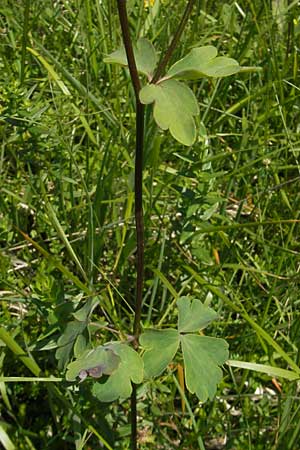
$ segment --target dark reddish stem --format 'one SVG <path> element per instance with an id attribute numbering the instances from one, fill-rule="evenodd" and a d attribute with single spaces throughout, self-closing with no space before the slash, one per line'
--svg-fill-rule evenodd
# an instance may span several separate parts
<path id="1" fill-rule="evenodd" d="M 144 267 L 144 230 L 142 189 L 144 133 L 144 105 L 140 102 L 139 95 L 141 87 L 136 64 L 131 38 L 126 6 L 126 0 L 117 0 L 118 10 L 122 33 L 123 41 L 127 57 L 128 65 L 135 94 L 136 106 L 136 118 L 135 173 L 135 216 L 137 247 L 137 255 L 136 264 L 137 270 L 136 289 L 135 314 L 133 328 L 133 334 L 135 338 L 135 345 L 137 348 L 141 328 L 140 328 L 142 305 L 143 289 Z M 195 0 L 189 0 L 186 7 L 182 18 L 172 41 L 165 55 L 160 62 L 151 82 L 153 83 L 157 82 L 163 73 L 180 39 L 189 16 L 192 10 Z M 131 400 L 131 450 L 137 450 L 137 406 L 136 385 L 133 385 Z"/>
<path id="2" fill-rule="evenodd" d="M 153 77 L 150 83 L 156 83 L 164 74 L 167 65 L 180 39 L 186 25 L 188 19 L 190 15 L 195 2 L 195 0 L 189 0 L 186 7 L 178 27 L 176 32 L 166 52 L 160 61 Z"/>
<path id="3" fill-rule="evenodd" d="M 137 246 L 137 254 L 136 265 L 137 269 L 136 289 L 135 312 L 133 328 L 133 334 L 135 338 L 135 345 L 137 348 L 140 332 L 140 326 L 142 305 L 143 289 L 144 265 L 144 230 L 143 209 L 142 186 L 143 155 L 144 137 L 144 106 L 139 99 L 139 92 L 141 87 L 135 60 L 134 53 L 129 28 L 126 6 L 126 0 L 118 0 L 118 8 L 119 16 L 122 32 L 123 41 L 125 48 L 132 83 L 134 88 L 136 103 L 136 129 L 135 162 L 135 218 Z M 137 450 L 137 407 L 136 386 L 133 385 L 131 400 L 131 446 L 132 450 Z"/>

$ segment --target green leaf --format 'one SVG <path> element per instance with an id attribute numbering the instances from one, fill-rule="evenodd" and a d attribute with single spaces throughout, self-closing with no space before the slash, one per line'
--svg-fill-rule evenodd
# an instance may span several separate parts
<path id="1" fill-rule="evenodd" d="M 16 448 L 5 429 L 5 422 L 3 421 L 1 421 L 0 426 L 0 442 L 5 450 L 15 450 Z"/>
<path id="2" fill-rule="evenodd" d="M 70 359 L 72 350 L 76 340 L 79 335 L 83 333 L 87 326 L 87 323 L 84 321 L 74 321 L 67 323 L 66 328 L 63 333 L 58 340 L 57 345 L 58 343 L 58 348 L 56 351 L 55 356 L 58 361 L 58 368 L 61 370 L 65 369 L 66 366 Z"/>
<path id="3" fill-rule="evenodd" d="M 179 336 L 177 330 L 168 329 L 166 330 L 148 330 L 140 336 L 140 343 L 146 350 L 143 356 L 145 376 L 147 378 L 154 377 L 160 375 L 167 366 L 173 359 L 177 351 L 179 343 Z"/>
<path id="4" fill-rule="evenodd" d="M 267 365 L 237 360 L 227 360 L 227 364 L 232 367 L 242 368 L 248 370 L 257 371 L 255 372 L 265 373 L 272 377 L 278 377 L 288 379 L 289 381 L 293 381 L 299 379 L 299 373 L 291 370 L 288 370 L 277 367 Z"/>
<path id="5" fill-rule="evenodd" d="M 201 402 L 205 402 L 208 398 L 212 399 L 215 394 L 217 385 L 222 378 L 222 372 L 219 366 L 225 363 L 228 358 L 228 343 L 222 339 L 194 334 L 189 333 L 195 331 L 205 328 L 211 321 L 216 319 L 217 315 L 212 309 L 202 304 L 200 300 L 187 297 L 181 297 L 177 300 L 178 310 L 178 330 L 169 329 L 165 330 L 148 330 L 140 336 L 140 344 L 145 350 L 143 357 L 145 374 L 146 378 L 150 378 L 160 375 L 167 366 L 174 358 L 180 342 L 182 350 L 185 370 L 186 385 L 188 390 L 192 393 L 196 393 Z"/>
<path id="6" fill-rule="evenodd" d="M 227 342 L 222 339 L 192 334 L 179 335 L 182 347 L 184 361 L 186 386 L 189 391 L 196 394 L 200 401 L 205 402 L 208 398 L 212 399 L 216 392 L 217 384 L 222 380 L 222 370 L 218 367 L 226 362 L 229 355 Z"/>
<path id="7" fill-rule="evenodd" d="M 74 355 L 76 358 L 81 356 L 87 348 L 91 349 L 91 347 L 89 347 L 89 341 L 86 335 L 88 333 L 84 333 L 79 335 L 78 335 L 74 344 L 74 350 L 73 348 L 74 354 Z"/>
<path id="8" fill-rule="evenodd" d="M 97 298 L 93 297 L 93 298 L 88 299 L 82 307 L 72 314 L 76 320 L 80 321 L 84 321 L 88 319 L 92 312 L 99 303 L 99 298 Z"/>
<path id="9" fill-rule="evenodd" d="M 149 84 L 143 87 L 140 92 L 140 101 L 144 104 L 149 104 L 154 102 L 154 118 L 158 126 L 164 130 L 169 129 L 173 137 L 181 143 L 187 146 L 191 146 L 194 142 L 196 138 L 196 129 L 193 117 L 199 113 L 199 109 L 197 101 L 191 89 L 186 85 L 175 80 L 168 80 L 155 84 Z"/>
<path id="10" fill-rule="evenodd" d="M 182 297 L 177 300 L 178 312 L 178 329 L 180 333 L 185 332 L 191 332 L 199 330 L 205 328 L 209 323 L 217 318 L 217 313 L 209 307 L 205 306 L 200 300 L 195 299 L 191 299 L 188 297 Z"/>
<path id="11" fill-rule="evenodd" d="M 223 56 L 217 57 L 217 49 L 212 46 L 203 46 L 191 50 L 189 54 L 182 59 L 176 62 L 169 70 L 164 78 L 174 78 L 195 80 L 204 77 L 215 77 L 213 78 L 223 77 L 234 74 L 240 71 L 241 68 L 236 60 Z"/>
<path id="12" fill-rule="evenodd" d="M 111 346 L 100 346 L 92 350 L 88 349 L 82 354 L 80 358 L 70 363 L 67 368 L 66 379 L 69 381 L 74 381 L 78 376 L 82 379 L 89 375 L 99 378 L 103 374 L 108 375 L 112 374 L 118 367 L 120 363 L 120 357 L 114 351 Z"/>
<path id="13" fill-rule="evenodd" d="M 121 343 L 114 343 L 109 345 L 109 347 L 120 359 L 120 363 L 116 371 L 110 376 L 106 382 L 102 384 L 98 383 L 93 384 L 92 393 L 102 402 L 110 402 L 119 398 L 124 399 L 130 397 L 132 390 L 132 382 L 137 384 L 142 382 L 143 378 L 143 363 L 141 358 L 135 350 L 128 345 Z"/>
<path id="14" fill-rule="evenodd" d="M 157 54 L 151 42 L 144 38 L 140 38 L 134 48 L 134 53 L 137 69 L 141 73 L 147 75 L 150 80 L 153 75 L 157 62 Z M 114 63 L 119 64 L 123 66 L 128 66 L 127 56 L 124 45 L 117 50 L 112 53 L 103 59 L 105 63 Z"/>

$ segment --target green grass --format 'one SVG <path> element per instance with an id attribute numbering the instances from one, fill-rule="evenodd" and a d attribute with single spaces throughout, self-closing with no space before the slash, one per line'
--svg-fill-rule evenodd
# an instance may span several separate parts
<path id="1" fill-rule="evenodd" d="M 100 343 L 131 332 L 135 289 L 135 241 L 133 196 L 135 115 L 133 94 L 128 74 L 122 68 L 103 64 L 103 57 L 120 45 L 120 30 L 115 2 L 29 0 L 22 2 L 2 1 L 0 7 L 0 309 L 0 376 L 16 378 L 0 382 L 1 401 L 0 440 L 4 449 L 87 449 L 102 448 L 129 449 L 128 401 L 102 405 L 91 395 L 89 382 L 70 387 L 66 382 L 23 382 L 24 377 L 38 376 L 63 378 L 64 373 L 58 370 L 55 355 L 58 340 L 76 308 L 91 298 L 100 301 L 92 316 L 92 341 Z M 230 358 L 287 369 L 299 367 L 299 187 L 299 58 L 300 12 L 296 2 L 241 1 L 228 3 L 207 1 L 197 2 L 173 61 L 182 56 L 193 46 L 211 44 L 246 66 L 261 66 L 262 72 L 234 76 L 215 82 L 207 80 L 192 86 L 200 105 L 199 136 L 193 148 L 185 148 L 154 126 L 150 107 L 146 114 L 146 152 L 144 172 L 144 210 L 146 230 L 145 283 L 142 318 L 144 324 L 174 326 L 176 321 L 175 297 L 191 294 L 218 310 L 220 318 L 209 330 L 210 334 L 229 340 Z M 179 385 L 176 365 L 158 379 L 138 387 L 140 449 L 213 449 L 212 440 L 227 437 L 222 449 L 299 449 L 299 394 L 296 383 L 278 377 L 279 388 L 268 374 L 227 366 L 215 400 L 202 405 Z M 159 9 L 145 9 L 142 1 L 128 1 L 133 36 L 147 36 L 162 53 L 175 31 L 185 2 L 160 1 Z M 105 320 L 110 330 L 96 328 L 96 323 Z M 185 397 L 186 407 L 183 412 L 181 398 Z"/>

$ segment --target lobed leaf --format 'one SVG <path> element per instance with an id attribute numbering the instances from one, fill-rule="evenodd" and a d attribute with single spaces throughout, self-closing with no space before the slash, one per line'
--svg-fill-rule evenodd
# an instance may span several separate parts
<path id="1" fill-rule="evenodd" d="M 212 337 L 202 336 L 193 334 L 180 335 L 180 339 L 183 353 L 185 372 L 185 377 L 187 389 L 192 393 L 196 394 L 200 401 L 205 402 L 208 398 L 212 399 L 216 392 L 217 384 L 222 380 L 222 371 L 219 366 L 225 363 L 229 355 L 227 342 L 222 339 Z"/>
<path id="2" fill-rule="evenodd" d="M 185 332 L 191 332 L 199 330 L 205 328 L 209 323 L 217 318 L 217 314 L 214 310 L 209 307 L 204 305 L 200 300 L 196 299 L 191 299 L 188 297 L 182 297 L 177 300 L 178 312 L 178 329 L 180 333 Z"/>
<path id="3" fill-rule="evenodd" d="M 108 379 L 104 384 L 96 383 L 93 385 L 92 392 L 101 402 L 110 402 L 119 398 L 124 399 L 130 397 L 132 390 L 132 382 L 137 384 L 142 382 L 143 378 L 143 363 L 141 358 L 135 350 L 127 344 L 119 343 L 114 343 L 109 345 L 109 348 L 120 358 L 120 363 L 117 369 Z"/>
<path id="4" fill-rule="evenodd" d="M 148 330 L 140 336 L 140 345 L 146 349 L 143 357 L 145 376 L 147 378 L 155 377 L 161 374 L 173 359 L 177 351 L 179 344 L 179 336 L 177 330 L 168 329 L 166 330 Z"/>
<path id="5" fill-rule="evenodd" d="M 193 116 L 199 114 L 199 109 L 197 101 L 191 89 L 184 84 L 176 80 L 166 80 L 156 84 L 149 84 L 143 87 L 140 92 L 140 101 L 144 104 L 149 104 L 154 102 L 154 118 L 158 126 L 164 130 L 169 129 L 174 138 L 186 146 L 191 146 L 194 142 L 196 138 L 196 129 Z"/>
<path id="6" fill-rule="evenodd" d="M 151 42 L 144 38 L 140 38 L 137 42 L 133 49 L 137 68 L 138 72 L 147 75 L 150 80 L 153 75 L 157 62 L 157 54 Z M 104 59 L 104 63 L 114 63 L 119 64 L 123 66 L 128 66 L 127 56 L 124 45 L 117 50 L 113 52 Z"/>
<path id="7" fill-rule="evenodd" d="M 193 48 L 185 57 L 178 61 L 170 68 L 165 77 L 166 78 L 188 79 L 193 80 L 205 77 L 212 77 L 214 78 L 223 77 L 237 73 L 241 70 L 239 63 L 234 59 L 222 56 L 217 57 L 217 49 L 212 46 L 204 46 L 202 47 Z"/>
<path id="8" fill-rule="evenodd" d="M 160 375 L 167 366 L 174 358 L 180 342 L 182 350 L 185 370 L 186 386 L 189 391 L 196 394 L 200 400 L 204 402 L 215 395 L 217 385 L 222 378 L 222 372 L 219 366 L 223 364 L 228 358 L 228 343 L 222 339 L 212 337 L 202 336 L 190 333 L 206 327 L 211 321 L 216 319 L 217 313 L 210 308 L 202 304 L 200 300 L 187 297 L 182 297 L 177 300 L 178 312 L 178 330 L 169 329 L 165 330 L 148 330 L 140 336 L 140 344 L 145 350 L 143 357 L 145 374 L 146 378 L 150 378 Z"/>
<path id="9" fill-rule="evenodd" d="M 70 363 L 67 368 L 66 379 L 69 381 L 73 381 L 79 376 L 82 380 L 88 375 L 95 376 L 97 372 L 97 378 L 102 376 L 102 374 L 109 375 L 116 371 L 121 361 L 119 356 L 117 354 L 113 349 L 106 345 L 107 346 L 100 346 L 92 350 L 88 349 L 82 354 L 80 358 Z"/>

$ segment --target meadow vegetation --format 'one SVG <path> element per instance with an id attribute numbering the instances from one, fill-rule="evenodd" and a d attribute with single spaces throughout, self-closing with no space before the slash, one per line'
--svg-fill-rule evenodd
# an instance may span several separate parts
<path id="1" fill-rule="evenodd" d="M 184 146 L 154 124 L 151 105 L 146 107 L 143 188 L 145 232 L 145 279 L 141 322 L 143 327 L 177 327 L 177 298 L 191 295 L 217 311 L 219 319 L 210 324 L 206 334 L 227 340 L 232 364 L 224 364 L 223 377 L 214 400 L 202 403 L 185 389 L 179 356 L 160 377 L 138 384 L 138 445 L 140 449 L 300 450 L 299 355 L 300 335 L 299 274 L 300 169 L 299 160 L 300 103 L 299 62 L 300 14 L 299 1 L 283 0 L 197 1 L 170 64 L 185 56 L 194 46 L 215 45 L 220 53 L 236 59 L 243 66 L 259 66 L 262 70 L 189 84 L 199 102 L 200 114 L 196 119 L 197 135 L 194 146 Z M 0 6 L 0 195 L 0 441 L 4 449 L 130 449 L 130 400 L 102 403 L 91 393 L 92 380 L 72 383 L 65 379 L 65 368 L 74 351 L 77 356 L 89 341 L 95 346 L 114 339 L 124 340 L 132 333 L 136 275 L 136 242 L 134 216 L 135 101 L 129 74 L 123 67 L 104 63 L 104 58 L 121 45 L 121 33 L 116 2 L 109 0 L 2 0 Z M 133 41 L 146 36 L 162 54 L 167 49 L 187 2 L 127 0 Z M 251 363 L 272 366 L 269 372 Z M 233 361 L 248 362 L 237 368 Z M 86 323 L 80 330 L 74 322 Z"/>

